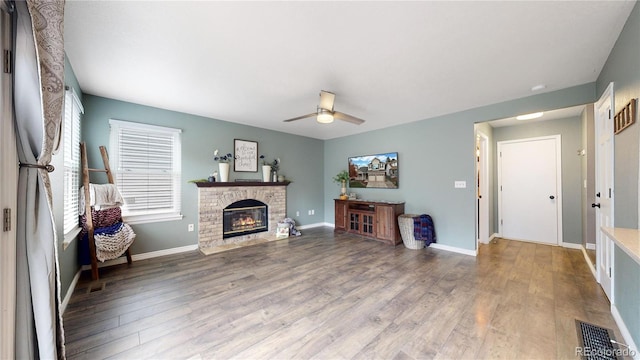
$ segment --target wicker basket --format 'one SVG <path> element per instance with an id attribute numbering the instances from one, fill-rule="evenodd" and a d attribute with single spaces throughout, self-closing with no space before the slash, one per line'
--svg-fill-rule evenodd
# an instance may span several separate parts
<path id="1" fill-rule="evenodd" d="M 415 240 L 414 235 L 414 224 L 413 217 L 420 216 L 416 214 L 401 214 L 398 218 L 399 227 L 402 239 L 405 246 L 410 249 L 420 249 L 424 248 L 424 241 L 420 240 Z"/>

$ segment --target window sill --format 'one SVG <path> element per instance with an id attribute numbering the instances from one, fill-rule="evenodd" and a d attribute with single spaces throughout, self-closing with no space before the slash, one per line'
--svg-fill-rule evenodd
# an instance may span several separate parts
<path id="1" fill-rule="evenodd" d="M 131 225 L 148 223 L 161 222 L 180 220 L 183 218 L 183 215 L 179 213 L 172 213 L 170 214 L 154 214 L 138 215 L 134 215 L 122 216 L 123 221 Z"/>
<path id="2" fill-rule="evenodd" d="M 81 230 L 81 228 L 80 227 L 76 227 L 76 228 L 72 230 L 64 235 L 63 246 L 63 250 L 66 250 L 69 245 L 76 239 Z"/>

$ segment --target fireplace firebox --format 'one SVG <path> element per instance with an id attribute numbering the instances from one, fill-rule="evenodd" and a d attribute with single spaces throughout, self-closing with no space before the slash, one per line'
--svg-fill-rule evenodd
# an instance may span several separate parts
<path id="1" fill-rule="evenodd" d="M 268 207 L 265 203 L 252 199 L 246 199 L 232 203 L 223 210 L 223 238 L 227 238 L 261 232 L 268 231 Z"/>

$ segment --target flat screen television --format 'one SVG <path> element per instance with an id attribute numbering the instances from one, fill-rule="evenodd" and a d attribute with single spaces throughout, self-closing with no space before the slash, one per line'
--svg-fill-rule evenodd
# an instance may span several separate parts
<path id="1" fill-rule="evenodd" d="M 399 176 L 398 156 L 398 152 L 391 152 L 378 154 L 348 157 L 349 185 L 350 188 L 378 188 L 397 189 Z"/>

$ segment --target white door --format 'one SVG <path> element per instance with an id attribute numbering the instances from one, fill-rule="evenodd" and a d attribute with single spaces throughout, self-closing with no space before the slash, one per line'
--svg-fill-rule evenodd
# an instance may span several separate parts
<path id="1" fill-rule="evenodd" d="M 498 142 L 499 189 L 499 213 L 501 234 L 505 239 L 520 240 L 557 245 L 562 241 L 561 210 L 560 134 L 555 136 Z"/>
<path id="2" fill-rule="evenodd" d="M 489 237 L 489 196 L 488 191 L 489 187 L 488 182 L 488 137 L 481 132 L 477 132 L 476 143 L 476 155 L 477 161 L 476 165 L 477 183 L 477 240 L 481 243 L 488 243 Z"/>
<path id="3" fill-rule="evenodd" d="M 16 192 L 17 186 L 17 157 L 12 114 L 11 75 L 0 69 L 0 172 L 1 176 L 0 187 L 0 216 L 2 220 L 0 228 L 0 359 L 14 358 L 15 297 L 16 289 L 15 275 L 16 227 L 17 196 Z M 0 42 L 3 56 L 5 50 L 11 50 L 11 20 L 3 1 L 0 5 Z M 9 217 L 10 226 L 5 227 L 4 223 L 5 216 Z"/>
<path id="4" fill-rule="evenodd" d="M 612 291 L 613 255 L 613 242 L 602 232 L 601 227 L 614 227 L 613 214 L 613 180 L 614 152 L 612 111 L 613 113 L 613 84 L 611 82 L 595 106 L 596 173 L 596 196 L 594 206 L 596 210 L 596 251 L 598 280 L 611 303 L 614 303 Z"/>

